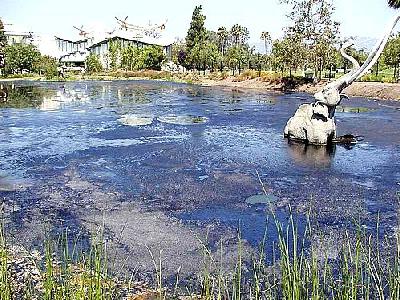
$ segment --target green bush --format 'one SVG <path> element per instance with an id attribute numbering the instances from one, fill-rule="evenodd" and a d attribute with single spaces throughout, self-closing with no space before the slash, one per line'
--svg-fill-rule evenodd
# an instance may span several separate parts
<path id="1" fill-rule="evenodd" d="M 165 58 L 162 48 L 159 46 L 148 46 L 144 48 L 143 49 L 143 65 L 145 69 L 157 70 L 161 70 L 161 65 Z"/>
<path id="2" fill-rule="evenodd" d="M 90 53 L 88 57 L 85 60 L 86 72 L 88 73 L 92 73 L 99 72 L 103 71 L 103 67 L 100 60 L 99 56 L 93 53 Z"/>
<path id="3" fill-rule="evenodd" d="M 36 71 L 41 59 L 41 55 L 39 51 L 36 47 L 32 45 L 22 44 L 15 44 L 13 45 L 9 45 L 5 47 L 5 73 L 8 74 L 22 73 L 24 69 L 28 71 L 28 72 L 32 72 Z"/>
<path id="4" fill-rule="evenodd" d="M 58 76 L 57 65 L 57 61 L 55 58 L 45 55 L 46 56 L 42 56 L 39 63 L 39 69 L 40 69 L 39 73 L 42 73 L 45 77 L 45 78 L 49 80 L 57 77 Z"/>
<path id="5" fill-rule="evenodd" d="M 373 74 L 366 74 L 368 75 L 364 75 L 361 79 L 360 77 L 360 81 L 365 82 L 375 82 L 390 83 L 394 83 L 398 82 L 391 76 L 388 76 L 384 74 L 377 74 L 379 75 Z"/>

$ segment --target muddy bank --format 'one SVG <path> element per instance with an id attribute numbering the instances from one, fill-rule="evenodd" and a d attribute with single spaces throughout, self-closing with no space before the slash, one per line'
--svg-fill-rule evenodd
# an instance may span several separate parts
<path id="1" fill-rule="evenodd" d="M 400 84 L 391 83 L 371 82 L 354 82 L 353 84 L 344 90 L 344 93 L 348 95 L 348 96 L 370 98 L 386 100 L 400 100 Z M 303 92 L 314 93 L 321 89 L 325 83 L 321 83 L 313 85 L 303 85 L 298 87 L 297 91 Z"/>
<path id="2" fill-rule="evenodd" d="M 239 81 L 234 77 L 230 77 L 219 81 L 207 79 L 200 79 L 200 84 L 204 86 L 226 86 L 240 88 L 244 88 L 261 89 L 271 91 L 293 90 L 299 92 L 305 92 L 313 94 L 321 89 L 327 83 L 326 81 L 318 83 L 305 84 L 290 86 L 286 86 L 285 82 L 274 83 L 276 82 L 264 82 L 258 78 L 241 81 Z M 344 90 L 344 91 L 348 96 L 369 98 L 387 100 L 400 100 L 400 84 L 373 82 L 354 82 L 353 84 Z"/>

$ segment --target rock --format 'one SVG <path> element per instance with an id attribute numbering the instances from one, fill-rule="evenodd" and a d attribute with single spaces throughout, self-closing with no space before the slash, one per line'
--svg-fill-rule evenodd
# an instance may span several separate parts
<path id="1" fill-rule="evenodd" d="M 320 102 L 316 102 L 311 104 L 302 104 L 297 110 L 294 116 L 289 119 L 285 128 L 284 133 L 285 137 L 294 140 L 302 141 L 306 143 L 321 145 L 329 144 L 336 135 L 336 127 L 334 117 L 330 117 L 329 108 L 326 104 Z"/>
<path id="2" fill-rule="evenodd" d="M 177 73 L 183 73 L 185 72 L 185 68 L 183 66 L 175 64 L 173 61 L 168 61 L 170 62 L 167 62 L 161 66 L 161 71 Z"/>

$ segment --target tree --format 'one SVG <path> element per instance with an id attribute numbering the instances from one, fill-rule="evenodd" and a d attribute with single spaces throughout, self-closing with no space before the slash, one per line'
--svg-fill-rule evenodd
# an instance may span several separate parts
<path id="1" fill-rule="evenodd" d="M 397 79 L 398 78 L 400 59 L 400 34 L 397 34 L 399 35 L 395 36 L 389 40 L 383 52 L 383 60 L 385 64 L 389 66 L 394 68 L 393 73 L 393 79 Z"/>
<path id="2" fill-rule="evenodd" d="M 4 25 L 1 19 L 0 20 L 0 52 L 7 44 L 7 39 L 5 35 L 4 26 Z"/>
<path id="3" fill-rule="evenodd" d="M 281 0 L 281 2 L 292 6 L 291 12 L 289 16 L 293 23 L 287 28 L 286 33 L 292 35 L 296 35 L 296 39 L 300 39 L 307 50 L 307 57 L 306 64 L 313 67 L 315 75 L 321 77 L 322 70 L 331 65 L 330 59 L 332 56 L 332 48 L 338 43 L 339 27 L 340 24 L 332 19 L 335 8 L 334 7 L 331 0 Z"/>
<path id="4" fill-rule="evenodd" d="M 263 42 L 264 40 L 265 52 L 267 55 L 268 53 L 268 46 L 271 42 L 272 40 L 270 35 L 269 32 L 265 31 L 264 30 L 261 34 L 260 38 Z"/>
<path id="5" fill-rule="evenodd" d="M 400 8 L 400 0 L 388 0 L 388 2 L 389 6 L 393 8 L 398 9 Z"/>
<path id="6" fill-rule="evenodd" d="M 3 50 L 4 52 L 4 48 L 7 44 L 7 38 L 6 38 L 4 30 L 4 26 L 1 19 L 0 20 L 0 76 L 3 72 L 2 73 L 2 68 L 4 68 L 5 64 L 4 55 Z"/>
<path id="7" fill-rule="evenodd" d="M 161 70 L 161 66 L 163 61 L 165 60 L 165 56 L 161 47 L 159 46 L 151 45 L 153 46 L 148 46 L 143 48 L 142 50 L 143 54 L 143 60 L 144 58 L 143 64 L 144 68 L 149 69 L 157 70 Z"/>
<path id="8" fill-rule="evenodd" d="M 219 27 L 217 33 L 218 38 L 217 42 L 219 50 L 220 51 L 222 55 L 224 55 L 227 47 L 228 46 L 228 42 L 229 34 L 226 28 L 226 27 L 221 26 L 223 27 Z"/>
<path id="9" fill-rule="evenodd" d="M 246 27 L 236 24 L 231 27 L 230 34 L 232 42 L 232 46 L 229 52 L 229 59 L 231 67 L 237 69 L 241 74 L 242 65 L 245 64 L 247 55 L 246 51 L 249 51 L 248 42 L 250 36 L 249 31 Z M 235 70 L 233 69 L 233 74 Z"/>
<path id="10" fill-rule="evenodd" d="M 103 67 L 100 61 L 100 60 L 99 56 L 93 53 L 90 53 L 85 60 L 86 71 L 89 73 L 101 72 L 103 69 Z"/>
<path id="11" fill-rule="evenodd" d="M 109 67 L 113 70 L 115 70 L 117 67 L 118 63 L 118 59 L 120 55 L 121 46 L 121 42 L 118 40 L 114 40 L 112 39 L 108 41 L 108 53 L 110 66 Z"/>
<path id="12" fill-rule="evenodd" d="M 53 57 L 49 57 L 51 56 L 43 55 L 45 56 L 41 56 L 39 61 L 38 62 L 37 71 L 41 74 L 45 75 L 46 79 L 52 79 L 57 77 L 58 75 L 57 64 L 57 60 Z"/>
<path id="13" fill-rule="evenodd" d="M 205 58 L 207 66 L 211 68 L 211 71 L 214 71 L 215 67 L 217 64 L 217 63 L 222 61 L 221 58 L 221 54 L 218 50 L 218 47 L 216 43 L 211 41 L 209 42 L 207 42 L 205 46 L 206 58 Z"/>
<path id="14" fill-rule="evenodd" d="M 172 46 L 172 61 L 176 64 L 180 65 L 186 68 L 188 67 L 187 62 L 187 52 L 186 45 L 184 40 L 176 40 Z"/>
<path id="15" fill-rule="evenodd" d="M 200 65 L 199 56 L 199 49 L 204 46 L 205 41 L 207 36 L 207 32 L 204 25 L 206 17 L 202 13 L 202 6 L 196 6 L 193 12 L 191 23 L 187 33 L 186 40 L 186 44 L 188 56 L 191 60 L 192 67 L 196 64 L 198 66 Z"/>
<path id="16" fill-rule="evenodd" d="M 393 39 L 389 40 L 388 44 L 387 44 L 383 53 L 383 59 L 386 64 L 394 67 L 394 71 L 393 78 L 396 79 L 398 78 L 399 57 L 400 41 L 400 35 L 399 35 Z M 399 9 L 400 7 L 400 0 L 388 0 L 388 4 L 390 8 L 391 7 L 395 9 Z M 377 75 L 378 71 L 378 67 L 377 65 L 376 73 Z"/>
<path id="17" fill-rule="evenodd" d="M 33 45 L 21 44 L 15 44 L 13 45 L 9 45 L 5 47 L 6 65 L 6 73 L 10 74 L 11 73 L 22 73 L 23 70 L 26 70 L 30 72 L 34 71 L 40 60 L 41 55 L 37 48 Z"/>
<path id="18" fill-rule="evenodd" d="M 232 42 L 234 46 L 238 46 L 247 44 L 247 40 L 248 41 L 250 36 L 249 34 L 249 30 L 245 27 L 238 24 L 235 24 L 231 29 L 230 34 L 232 38 Z"/>
<path id="19" fill-rule="evenodd" d="M 303 65 L 306 58 L 306 50 L 301 40 L 297 35 L 288 35 L 282 40 L 277 40 L 273 43 L 272 54 L 273 58 L 273 62 L 275 69 L 279 69 L 282 73 L 286 70 L 289 70 L 289 75 L 292 76 L 292 71 L 296 70 L 302 65 Z"/>
<path id="20" fill-rule="evenodd" d="M 123 69 L 131 71 L 136 67 L 136 60 L 138 53 L 137 55 L 138 48 L 132 45 L 128 45 L 128 46 L 121 49 L 120 67 Z"/>
<path id="21" fill-rule="evenodd" d="M 226 28 L 226 27 L 221 26 L 223 27 L 219 27 L 217 33 L 218 38 L 217 42 L 218 48 L 220 52 L 220 58 L 219 56 L 220 64 L 220 70 L 222 73 L 223 67 L 223 63 L 227 47 L 228 47 L 228 43 L 229 33 Z"/>

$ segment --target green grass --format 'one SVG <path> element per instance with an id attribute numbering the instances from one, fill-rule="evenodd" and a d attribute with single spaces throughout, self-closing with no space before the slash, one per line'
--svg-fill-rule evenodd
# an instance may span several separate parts
<path id="1" fill-rule="evenodd" d="M 9 272 L 7 271 L 8 261 L 8 254 L 6 248 L 6 242 L 3 227 L 0 223 L 0 300 L 12 299 L 11 298 L 11 288 L 10 283 Z"/>
<path id="2" fill-rule="evenodd" d="M 318 234 L 313 233 L 309 224 L 304 233 L 300 233 L 294 217 L 290 215 L 288 223 L 283 225 L 273 217 L 272 227 L 278 234 L 277 242 L 269 242 L 269 228 L 266 229 L 264 238 L 260 243 L 259 251 L 255 253 L 250 262 L 244 259 L 244 242 L 239 231 L 237 238 L 236 264 L 229 272 L 224 269 L 224 245 L 221 240 L 219 249 L 214 251 L 209 248 L 207 239 L 201 242 L 203 254 L 203 271 L 199 275 L 196 289 L 189 291 L 188 287 L 180 286 L 178 270 L 173 288 L 164 284 L 162 260 L 162 252 L 156 257 L 149 248 L 150 255 L 153 260 L 156 283 L 154 294 L 160 300 L 175 298 L 180 294 L 193 294 L 205 299 L 216 300 L 229 299 L 234 300 L 257 299 L 400 299 L 400 239 L 399 234 L 378 239 L 379 221 L 375 234 L 368 233 L 360 226 L 352 234 L 346 231 L 340 243 L 337 259 L 329 258 L 329 253 L 322 253 L 318 246 L 311 242 Z M 123 284 L 111 276 L 108 267 L 110 261 L 102 234 L 92 238 L 92 246 L 86 251 L 78 250 L 77 240 L 72 242 L 65 232 L 58 241 L 47 238 L 44 247 L 44 257 L 41 269 L 43 289 L 39 291 L 28 287 L 25 292 L 25 299 L 121 299 Z M 13 288 L 13 280 L 10 274 L 9 265 L 12 255 L 8 250 L 3 228 L 0 232 L 0 300 L 15 299 Z M 273 251 L 267 255 L 264 246 L 269 246 Z M 390 254 L 381 249 L 390 249 Z M 129 280 L 121 281 L 127 283 Z"/>
<path id="3" fill-rule="evenodd" d="M 238 240 L 238 255 L 237 264 L 233 272 L 233 277 L 217 272 L 213 274 L 208 271 L 203 272 L 203 282 L 207 283 L 207 289 L 203 288 L 202 299 L 208 299 L 340 299 L 400 299 L 400 271 L 399 266 L 400 250 L 399 235 L 391 238 L 386 237 L 384 244 L 391 246 L 394 251 L 390 256 L 384 256 L 381 252 L 381 241 L 374 239 L 372 234 L 368 234 L 360 228 L 357 229 L 355 237 L 346 232 L 344 242 L 340 247 L 339 258 L 331 261 L 326 254 L 323 259 L 319 257 L 318 250 L 313 245 L 306 246 L 311 233 L 309 225 L 304 235 L 300 237 L 294 218 L 290 216 L 288 224 L 285 228 L 275 219 L 275 225 L 278 231 L 278 241 L 276 247 L 276 253 L 272 255 L 270 264 L 265 263 L 264 243 L 269 240 L 267 234 L 261 246 L 258 256 L 254 258 L 245 280 L 243 275 L 241 251 L 242 243 L 239 235 Z M 207 251 L 204 255 L 211 256 L 211 251 Z M 209 284 L 216 281 L 217 285 Z M 212 257 L 208 261 L 215 261 Z"/>

